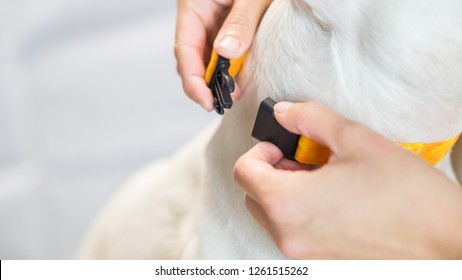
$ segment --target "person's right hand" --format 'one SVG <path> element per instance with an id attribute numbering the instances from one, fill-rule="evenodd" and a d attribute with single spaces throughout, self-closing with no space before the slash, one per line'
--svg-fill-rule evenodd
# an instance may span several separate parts
<path id="1" fill-rule="evenodd" d="M 295 103 L 280 102 L 274 107 L 276 120 L 290 132 L 308 137 L 329 148 L 331 153 L 328 163 L 318 169 L 310 170 L 305 166 L 283 158 L 283 153 L 274 145 L 268 142 L 262 142 L 256 145 L 236 162 L 234 172 L 235 179 L 246 193 L 245 203 L 251 214 L 270 234 L 283 253 L 292 258 L 301 259 L 335 258 L 339 259 L 392 258 L 404 258 L 409 259 L 462 258 L 462 190 L 460 185 L 453 182 L 442 173 L 413 154 L 395 145 L 369 129 L 344 117 L 317 102 Z"/>
<path id="2" fill-rule="evenodd" d="M 177 69 L 181 77 L 184 90 L 189 97 L 208 111 L 213 111 L 213 98 L 210 90 L 207 86 L 204 79 L 206 67 L 212 51 L 212 45 L 219 55 L 231 59 L 235 59 L 244 55 L 250 46 L 261 18 L 272 0 L 178 0 L 175 46 L 175 54 L 177 61 Z M 235 99 L 239 99 L 239 93 L 237 89 L 233 95 Z"/>

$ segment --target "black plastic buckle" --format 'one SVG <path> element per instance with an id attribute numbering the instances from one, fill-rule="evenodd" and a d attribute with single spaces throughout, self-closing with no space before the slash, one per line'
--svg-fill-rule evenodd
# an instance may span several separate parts
<path id="1" fill-rule="evenodd" d="M 267 98 L 261 102 L 254 125 L 252 133 L 253 137 L 261 141 L 267 141 L 272 143 L 278 147 L 283 153 L 286 158 L 291 160 L 295 160 L 295 155 L 297 148 L 300 135 L 297 135 L 288 131 L 278 123 L 274 115 L 274 106 L 276 102 L 270 98 Z"/>
<path id="2" fill-rule="evenodd" d="M 212 92 L 214 99 L 214 104 L 215 110 L 218 114 L 223 115 L 225 107 L 227 109 L 231 108 L 233 103 L 231 95 L 234 91 L 235 87 L 233 78 L 231 76 L 228 71 L 230 65 L 230 61 L 222 56 L 218 56 L 217 62 L 209 84 L 208 85 Z"/>

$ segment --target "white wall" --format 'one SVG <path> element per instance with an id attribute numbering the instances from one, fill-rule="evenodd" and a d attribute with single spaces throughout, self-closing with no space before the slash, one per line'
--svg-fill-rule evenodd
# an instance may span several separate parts
<path id="1" fill-rule="evenodd" d="M 173 48 L 176 0 L 5 0 L 0 2 L 0 259 L 54 258 L 71 258 L 84 230 L 103 203 L 130 174 L 153 159 L 169 155 L 216 116 L 203 111 L 183 94 L 180 81 L 176 74 Z"/>

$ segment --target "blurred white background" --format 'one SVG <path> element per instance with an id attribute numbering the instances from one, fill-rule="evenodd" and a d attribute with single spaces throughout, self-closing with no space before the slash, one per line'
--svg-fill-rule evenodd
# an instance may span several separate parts
<path id="1" fill-rule="evenodd" d="M 0 259 L 72 258 L 82 234 L 104 202 L 133 172 L 150 161 L 170 154 L 199 130 L 216 118 L 215 114 L 208 114 L 183 94 L 180 80 L 176 73 L 173 48 L 176 0 L 1 0 L 0 5 Z"/>

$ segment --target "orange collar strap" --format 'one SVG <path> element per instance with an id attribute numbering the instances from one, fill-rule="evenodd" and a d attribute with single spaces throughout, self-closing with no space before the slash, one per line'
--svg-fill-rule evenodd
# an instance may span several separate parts
<path id="1" fill-rule="evenodd" d="M 426 143 L 405 143 L 395 142 L 395 144 L 410 151 L 432 165 L 436 165 L 450 152 L 460 135 L 460 134 L 447 140 L 438 142 Z M 327 163 L 330 153 L 330 151 L 325 147 L 306 137 L 301 136 L 299 140 L 297 149 L 295 155 L 295 159 L 299 162 L 305 164 L 323 165 L 323 164 Z"/>
<path id="2" fill-rule="evenodd" d="M 211 56 L 209 63 L 206 70 L 205 77 L 204 77 L 207 84 L 209 84 L 216 66 L 218 59 L 218 55 L 215 50 L 213 50 Z M 237 59 L 231 60 L 230 61 L 230 66 L 228 70 L 230 75 L 234 78 L 239 72 L 241 68 L 246 55 L 244 55 Z"/>
<path id="3" fill-rule="evenodd" d="M 432 165 L 436 165 L 450 152 L 460 135 L 460 134 L 444 141 L 428 143 L 405 143 L 395 142 L 395 144 L 412 152 L 427 162 Z M 322 165 L 327 163 L 330 153 L 330 151 L 325 147 L 306 137 L 301 136 L 298 141 L 298 145 L 294 156 L 297 161 L 304 164 Z M 209 83 L 218 60 L 218 55 L 213 49 L 210 61 L 206 70 L 205 77 L 205 81 Z M 245 58 L 245 55 L 235 60 L 230 60 L 229 74 L 234 78 L 239 72 Z"/>
<path id="4" fill-rule="evenodd" d="M 395 142 L 395 144 L 408 150 L 420 157 L 426 161 L 430 164 L 435 165 L 439 163 L 451 150 L 458 139 L 460 134 L 444 141 L 429 143 L 405 143 Z"/>

